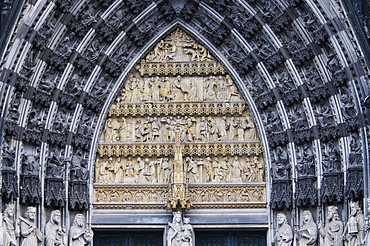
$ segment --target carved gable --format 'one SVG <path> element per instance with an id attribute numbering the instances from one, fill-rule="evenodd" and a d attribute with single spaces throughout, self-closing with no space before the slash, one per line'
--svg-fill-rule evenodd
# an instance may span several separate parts
<path id="1" fill-rule="evenodd" d="M 177 29 L 158 43 L 150 53 L 138 65 L 129 77 L 116 100 L 111 107 L 100 140 L 95 168 L 94 206 L 101 208 L 166 208 L 203 208 L 216 207 L 223 208 L 266 207 L 265 175 L 262 149 L 251 113 L 225 68 L 210 55 L 209 51 L 181 30 Z"/>

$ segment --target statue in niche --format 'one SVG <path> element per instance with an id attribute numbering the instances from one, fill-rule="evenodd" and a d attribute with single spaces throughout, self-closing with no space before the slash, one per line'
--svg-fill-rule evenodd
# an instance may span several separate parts
<path id="1" fill-rule="evenodd" d="M 173 215 L 173 221 L 168 223 L 167 242 L 167 246 L 194 246 L 194 235 L 192 227 L 190 224 L 190 220 L 186 219 L 186 224 L 184 225 L 182 221 L 182 213 L 180 212 L 174 212 Z"/>
<path id="2" fill-rule="evenodd" d="M 350 210 L 350 216 L 348 220 L 347 224 L 343 232 L 347 231 L 347 233 L 344 239 L 347 243 L 345 244 L 348 246 L 357 246 L 364 245 L 364 226 L 365 228 L 364 221 L 364 216 L 360 207 L 359 206 L 358 202 L 351 201 L 349 202 Z"/>
<path id="3" fill-rule="evenodd" d="M 13 169 L 14 169 L 14 165 L 16 153 L 14 150 L 6 150 L 4 155 L 2 159 L 2 164 L 3 168 L 8 169 L 6 170 Z"/>
<path id="4" fill-rule="evenodd" d="M 90 229 L 86 228 L 84 215 L 80 213 L 75 215 L 73 222 L 73 224 L 70 228 L 69 235 L 70 233 L 70 245 L 73 246 L 84 246 L 89 245 L 92 240 L 93 236 L 93 231 Z"/>
<path id="5" fill-rule="evenodd" d="M 45 227 L 45 232 L 46 246 L 67 246 L 66 229 L 61 227 L 61 214 L 59 210 L 53 210 L 50 215 L 50 218 Z"/>
<path id="6" fill-rule="evenodd" d="M 193 158 L 194 157 L 186 157 L 185 162 L 187 163 L 187 167 L 188 181 L 192 183 L 199 182 L 199 175 L 197 163 Z"/>
<path id="7" fill-rule="evenodd" d="M 293 235 L 292 229 L 290 225 L 288 224 L 286 216 L 282 213 L 278 213 L 277 216 L 277 221 L 278 227 L 276 230 L 274 238 L 272 244 L 274 246 L 290 246 L 292 245 Z"/>
<path id="8" fill-rule="evenodd" d="M 51 156 L 48 159 L 46 170 L 46 176 L 50 178 L 63 178 L 64 172 L 64 164 L 60 157 L 54 152 L 51 152 Z"/>
<path id="9" fill-rule="evenodd" d="M 4 246 L 17 246 L 18 244 L 14 220 L 14 205 L 12 204 L 5 204 L 5 208 L 3 214 L 3 220 L 2 224 L 3 230 L 3 242 L 2 242 Z"/>
<path id="10" fill-rule="evenodd" d="M 317 244 L 318 229 L 316 224 L 313 219 L 312 212 L 308 210 L 304 210 L 306 211 L 303 211 L 303 223 L 301 227 L 297 230 L 295 232 L 296 239 L 298 243 L 299 246 L 304 246 L 309 245 L 316 246 Z"/>
<path id="11" fill-rule="evenodd" d="M 23 238 L 21 242 L 21 246 L 37 246 L 39 242 L 42 242 L 43 240 L 44 235 L 43 234 L 37 227 L 35 219 L 36 219 L 36 208 L 31 206 L 26 208 L 26 210 L 24 214 L 24 217 L 20 217 L 20 234 L 22 238 Z"/>
<path id="12" fill-rule="evenodd" d="M 314 160 L 314 155 L 311 148 L 310 148 L 308 144 L 305 144 L 301 149 L 300 153 L 298 157 L 299 163 L 297 164 L 297 168 L 300 175 L 305 176 L 310 175 L 314 175 L 315 171 Z"/>
<path id="13" fill-rule="evenodd" d="M 350 152 L 348 156 L 348 161 L 350 166 L 355 166 L 362 165 L 361 162 L 362 158 L 361 149 L 361 144 L 359 144 L 359 138 L 358 134 L 353 134 L 351 138 L 350 147 Z"/>
<path id="14" fill-rule="evenodd" d="M 332 206 L 328 206 L 327 210 L 326 223 L 324 227 L 323 228 L 322 223 L 320 220 L 318 226 L 320 234 L 323 239 L 323 246 L 343 246 L 343 242 L 342 238 L 343 232 L 343 224 L 339 216 L 338 209 L 336 206 L 330 205 Z"/>
<path id="15" fill-rule="evenodd" d="M 22 174 L 29 175 L 37 175 L 37 174 L 39 170 L 39 164 L 36 158 L 38 157 L 34 155 L 29 153 L 25 153 L 23 157 L 22 166 Z"/>
<path id="16" fill-rule="evenodd" d="M 335 144 L 331 141 L 330 140 L 324 153 L 323 163 L 323 167 L 325 172 L 331 172 L 340 171 L 341 166 L 340 159 L 340 154 L 338 149 L 339 148 L 333 145 Z"/>

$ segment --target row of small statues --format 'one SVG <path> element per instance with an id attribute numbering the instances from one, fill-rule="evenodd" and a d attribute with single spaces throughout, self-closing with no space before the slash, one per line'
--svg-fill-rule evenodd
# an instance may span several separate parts
<path id="1" fill-rule="evenodd" d="M 3 214 L 2 231 L 3 229 L 3 242 L 2 246 L 36 246 L 45 241 L 45 246 L 84 246 L 89 245 L 93 237 L 93 231 L 86 227 L 84 214 L 76 214 L 74 218 L 73 223 L 69 231 L 69 243 L 68 241 L 67 230 L 61 224 L 61 212 L 58 210 L 53 210 L 50 215 L 50 218 L 45 227 L 44 233 L 37 227 L 36 218 L 36 208 L 31 206 L 26 209 L 24 216 L 19 218 L 19 222 L 15 223 L 14 216 L 14 204 L 6 204 Z M 21 240 L 18 240 L 19 236 Z"/>
<path id="2" fill-rule="evenodd" d="M 272 245 L 275 246 L 289 246 L 293 245 L 294 238 L 297 242 L 297 245 L 302 246 L 310 245 L 315 246 L 315 245 L 328 246 L 358 246 L 367 245 L 364 230 L 365 232 L 365 223 L 362 211 L 357 202 L 350 202 L 350 213 L 346 225 L 341 221 L 337 207 L 332 205 L 327 207 L 326 221 L 324 225 L 321 221 L 316 224 L 313 218 L 312 213 L 308 210 L 303 211 L 303 220 L 301 226 L 293 231 L 292 227 L 288 223 L 286 216 L 282 213 L 277 213 L 277 222 L 278 226 L 276 230 Z"/>
<path id="3" fill-rule="evenodd" d="M 175 142 L 175 132 L 177 129 L 181 132 L 180 135 L 181 140 L 188 142 L 202 141 L 206 142 L 211 141 L 234 141 L 257 140 L 257 132 L 251 114 L 245 116 L 237 117 L 210 117 L 198 117 L 198 118 L 187 116 L 184 117 L 180 116 L 168 116 L 160 118 L 155 117 L 139 118 L 108 118 L 105 125 L 104 132 L 104 142 Z"/>
<path id="4" fill-rule="evenodd" d="M 180 75 L 174 78 L 164 77 L 159 77 L 159 76 L 147 78 L 131 76 L 126 83 L 124 88 L 121 92 L 120 97 L 117 98 L 117 103 L 138 102 L 163 102 L 196 101 L 240 101 L 241 97 L 237 89 L 229 75 L 223 76 L 212 76 L 204 78 L 200 77 L 196 78 L 192 77 L 181 77 Z"/>
<path id="5" fill-rule="evenodd" d="M 264 166 L 257 156 L 251 157 L 241 157 L 237 156 L 229 157 L 208 157 L 207 158 L 186 156 L 184 159 L 187 181 L 191 183 L 231 183 L 254 182 L 264 182 Z M 153 158 L 149 157 L 143 158 L 138 156 L 136 160 L 131 157 L 124 158 L 118 157 L 117 158 L 109 157 L 110 158 L 98 159 L 97 163 L 96 182 L 99 183 L 170 183 L 171 176 L 173 169 L 173 160 L 167 157 Z"/>

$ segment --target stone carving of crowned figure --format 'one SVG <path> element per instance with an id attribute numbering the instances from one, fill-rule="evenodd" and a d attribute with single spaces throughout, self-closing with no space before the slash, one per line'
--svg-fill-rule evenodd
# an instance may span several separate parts
<path id="1" fill-rule="evenodd" d="M 274 246 L 290 246 L 292 245 L 293 235 L 292 229 L 290 225 L 288 224 L 286 216 L 282 213 L 278 213 L 277 216 L 277 221 L 278 227 L 276 230 L 275 236 L 273 241 L 272 244 Z"/>
<path id="2" fill-rule="evenodd" d="M 1 242 L 3 246 L 14 246 L 18 245 L 18 242 L 16 238 L 16 233 L 14 225 L 14 205 L 12 204 L 5 204 L 5 209 L 3 213 L 3 220 L 2 224 L 3 230 L 3 238 L 2 242 Z"/>
<path id="3" fill-rule="evenodd" d="M 167 246 L 194 246 L 194 237 L 193 230 L 190 224 L 188 219 L 186 219 L 186 224 L 184 225 L 182 221 L 182 213 L 180 212 L 174 212 L 173 215 L 173 221 L 168 223 L 167 242 Z"/>
<path id="4" fill-rule="evenodd" d="M 309 210 L 305 210 L 304 212 L 303 210 L 303 224 L 299 230 L 296 230 L 296 232 L 295 236 L 299 246 L 303 246 L 310 245 L 315 246 L 317 245 L 317 241 L 318 231 L 317 226 L 313 219 L 312 214 Z"/>
<path id="5" fill-rule="evenodd" d="M 361 209 L 358 204 L 358 202 L 353 202 L 352 200 L 349 204 L 350 208 L 350 216 L 344 231 L 348 231 L 345 237 L 345 239 L 347 242 L 346 246 L 356 246 L 365 245 L 363 244 L 364 236 L 364 216 Z"/>
<path id="6" fill-rule="evenodd" d="M 321 221 L 319 222 L 318 226 L 320 234 L 323 238 L 323 242 L 322 246 L 343 246 L 342 233 L 343 235 L 343 224 L 341 220 L 340 219 L 338 211 L 336 206 L 328 206 L 327 211 L 326 225 L 322 228 Z"/>
<path id="7" fill-rule="evenodd" d="M 20 232 L 22 239 L 23 237 L 22 241 L 21 246 L 37 246 L 39 242 L 43 242 L 43 235 L 41 231 L 36 227 L 36 220 L 35 222 L 36 214 L 36 209 L 37 208 L 29 206 L 26 210 L 24 214 L 24 217 L 20 217 Z"/>
<path id="8" fill-rule="evenodd" d="M 53 210 L 51 213 L 50 218 L 48 222 L 45 227 L 46 246 L 66 246 L 66 229 L 61 227 L 61 219 L 60 221 L 61 214 L 59 210 Z"/>
<path id="9" fill-rule="evenodd" d="M 76 214 L 74 218 L 73 224 L 70 229 L 70 246 L 84 246 L 89 245 L 93 237 L 93 231 L 85 226 L 85 220 L 84 215 L 80 213 L 81 214 Z"/>

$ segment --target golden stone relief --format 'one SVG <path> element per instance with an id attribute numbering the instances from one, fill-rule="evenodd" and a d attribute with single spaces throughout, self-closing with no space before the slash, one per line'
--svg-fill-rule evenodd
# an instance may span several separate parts
<path id="1" fill-rule="evenodd" d="M 261 146 L 252 115 L 234 83 L 224 67 L 214 59 L 206 49 L 182 31 L 178 29 L 159 42 L 146 58 L 141 61 L 129 77 L 109 111 L 100 139 L 95 167 L 94 206 L 101 208 L 170 208 L 176 210 L 180 208 L 231 207 L 262 207 L 266 206 L 265 181 L 265 173 Z"/>

